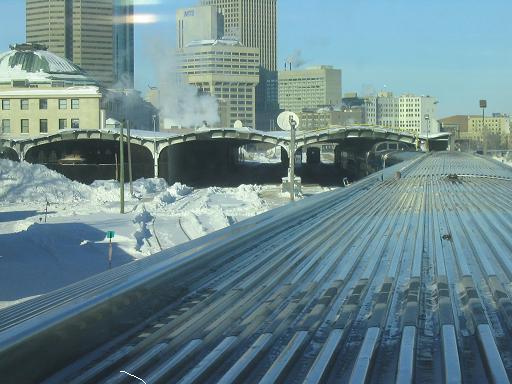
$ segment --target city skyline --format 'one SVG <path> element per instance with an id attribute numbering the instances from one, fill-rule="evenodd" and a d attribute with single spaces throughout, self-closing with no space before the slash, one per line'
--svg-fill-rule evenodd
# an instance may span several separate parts
<path id="1" fill-rule="evenodd" d="M 278 69 L 283 67 L 288 56 L 298 52 L 297 62 L 303 61 L 305 65 L 332 65 L 343 70 L 343 92 L 355 91 L 361 94 L 370 91 L 390 90 L 396 94 L 409 93 L 434 96 L 439 100 L 439 117 L 457 114 L 474 114 L 479 112 L 478 99 L 488 99 L 488 112 L 512 113 L 512 81 L 510 66 L 512 62 L 512 53 L 505 49 L 512 27 L 507 24 L 507 16 L 512 9 L 512 4 L 501 0 L 486 3 L 484 18 L 481 5 L 475 1 L 454 1 L 449 4 L 436 0 L 426 4 L 409 4 L 405 1 L 366 1 L 355 3 L 326 0 L 321 7 L 314 3 L 278 0 Z M 161 40 L 170 46 L 175 40 L 175 27 L 174 16 L 176 9 L 198 4 L 198 1 L 182 0 L 170 1 L 135 1 L 135 12 L 140 15 L 141 24 L 135 25 L 135 64 L 136 88 L 144 92 L 148 85 L 156 85 L 155 69 L 151 64 L 152 58 L 148 53 L 148 41 Z M 25 41 L 25 3 L 15 0 L 3 0 L 4 11 L 0 19 L 4 28 L 0 41 L 1 51 L 7 51 L 9 43 Z"/>

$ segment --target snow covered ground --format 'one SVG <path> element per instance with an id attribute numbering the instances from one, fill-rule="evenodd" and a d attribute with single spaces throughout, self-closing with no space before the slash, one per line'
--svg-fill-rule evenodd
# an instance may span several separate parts
<path id="1" fill-rule="evenodd" d="M 170 186 L 162 179 L 141 179 L 133 183 L 133 196 L 130 196 L 128 183 L 125 188 L 126 203 L 125 214 L 119 214 L 119 184 L 114 181 L 98 181 L 89 186 L 72 181 L 44 166 L 0 160 L 0 307 L 54 290 L 108 269 L 108 241 L 105 237 L 106 231 L 114 231 L 112 266 L 118 266 L 220 229 L 288 202 L 287 195 L 281 193 L 279 185 L 267 186 L 243 185 L 237 188 L 220 188 L 194 189 L 178 183 Z M 317 193 L 328 189 L 316 187 L 307 189 L 305 193 Z"/>

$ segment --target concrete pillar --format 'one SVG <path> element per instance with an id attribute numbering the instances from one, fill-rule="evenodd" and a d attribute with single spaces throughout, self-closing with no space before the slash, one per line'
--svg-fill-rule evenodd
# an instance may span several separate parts
<path id="1" fill-rule="evenodd" d="M 154 151 L 152 151 L 154 163 L 154 178 L 158 178 L 159 176 L 159 163 L 158 165 L 159 154 L 155 143 L 155 146 Z"/>
<path id="2" fill-rule="evenodd" d="M 166 149 L 167 153 L 167 174 L 168 176 L 167 181 L 170 186 L 173 182 L 174 184 L 174 176 L 172 172 L 172 161 L 171 157 L 173 152 L 171 149 L 171 148 L 170 144 Z"/>
<path id="3" fill-rule="evenodd" d="M 106 121 L 105 117 L 106 115 L 106 111 L 104 109 L 100 109 L 100 120 L 99 125 L 100 129 L 105 129 L 105 125 Z"/>
<path id="4" fill-rule="evenodd" d="M 281 147 L 281 163 L 284 165 L 288 166 L 289 162 L 289 156 L 287 150 L 285 148 Z"/>

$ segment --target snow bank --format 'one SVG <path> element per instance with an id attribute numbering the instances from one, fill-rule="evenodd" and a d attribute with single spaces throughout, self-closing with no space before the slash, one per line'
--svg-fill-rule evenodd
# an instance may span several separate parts
<path id="1" fill-rule="evenodd" d="M 19 163 L 4 159 L 0 159 L 0 201 L 13 203 L 32 202 L 68 203 L 77 202 L 90 198 L 92 191 L 90 187 L 77 182 L 71 181 L 64 176 L 41 165 L 35 165 L 23 162 Z"/>
<path id="2" fill-rule="evenodd" d="M 164 207 L 173 203 L 183 197 L 188 195 L 193 192 L 193 188 L 187 186 L 178 182 L 167 188 L 162 192 L 158 194 L 154 197 L 154 205 L 160 207 Z"/>
<path id="3" fill-rule="evenodd" d="M 138 200 L 147 195 L 156 194 L 166 190 L 169 187 L 164 179 L 146 179 L 142 178 L 133 182 L 133 189 L 134 197 L 130 196 L 129 191 L 129 184 L 125 183 L 125 200 L 129 201 L 134 199 Z M 90 198 L 99 202 L 112 202 L 119 201 L 120 192 L 119 191 L 119 182 L 112 180 L 99 180 L 93 182 L 91 185 L 92 194 Z"/>
<path id="4" fill-rule="evenodd" d="M 494 159 L 499 161 L 509 166 L 512 166 L 512 155 L 509 153 L 508 152 L 505 156 L 501 156 L 497 155 L 493 157 Z"/>
<path id="5" fill-rule="evenodd" d="M 41 165 L 31 164 L 24 162 L 15 162 L 8 160 L 0 159 L 0 201 L 11 203 L 39 203 L 47 201 L 52 204 L 85 202 L 100 203 L 119 201 L 119 183 L 114 180 L 107 180 L 95 181 L 89 186 L 68 179 L 62 175 Z M 164 179 L 140 179 L 133 182 L 134 197 L 130 196 L 127 183 L 125 189 L 125 201 L 138 200 L 147 195 L 161 193 L 167 191 L 168 185 Z M 180 185 L 170 190 L 181 195 L 187 187 Z"/>

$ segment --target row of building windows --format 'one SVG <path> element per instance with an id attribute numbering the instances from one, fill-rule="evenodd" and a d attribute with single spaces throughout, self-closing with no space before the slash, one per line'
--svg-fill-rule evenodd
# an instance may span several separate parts
<path id="1" fill-rule="evenodd" d="M 11 133 L 11 119 L 1 119 L 1 132 L 6 134 Z M 20 119 L 20 132 L 23 134 L 28 134 L 30 126 L 29 123 L 29 119 Z M 39 119 L 39 133 L 48 133 L 48 119 Z M 59 130 L 66 129 L 68 128 L 68 119 L 59 119 L 58 122 L 59 126 Z M 74 119 L 70 119 L 71 127 L 73 129 L 80 129 L 80 123 L 79 119 L 72 118 Z"/>
<path id="2" fill-rule="evenodd" d="M 229 57 L 223 58 L 225 57 L 217 57 L 211 56 L 213 57 L 199 58 L 190 58 L 182 60 L 183 63 L 203 62 L 205 61 L 226 62 L 231 62 L 254 63 L 258 63 L 259 65 L 259 60 L 254 59 L 234 58 L 233 59 Z"/>
<path id="3" fill-rule="evenodd" d="M 195 52 L 187 55 L 222 55 L 243 56 L 249 56 L 254 57 L 259 56 L 259 53 L 252 53 L 240 52 L 220 51 L 207 51 L 203 52 Z"/>
<path id="4" fill-rule="evenodd" d="M 208 62 L 197 62 L 199 63 L 195 63 L 182 66 L 182 69 L 186 69 L 207 68 L 224 68 L 251 69 L 255 70 L 259 68 L 259 67 L 255 65 L 251 65 L 227 64 L 223 64 Z"/>
<path id="5" fill-rule="evenodd" d="M 2 110 L 11 110 L 11 99 L 2 99 Z M 20 99 L 20 110 L 29 110 L 29 99 Z M 68 99 L 58 99 L 58 105 L 59 109 L 67 109 L 68 103 Z M 39 99 L 39 109 L 41 110 L 48 109 L 48 99 Z M 71 109 L 79 109 L 80 105 L 80 99 L 71 99 Z"/>
<path id="6" fill-rule="evenodd" d="M 215 91 L 218 92 L 237 92 L 238 95 L 238 92 L 247 92 L 249 96 L 251 93 L 252 95 L 252 89 L 237 88 L 230 88 L 222 87 L 224 88 L 216 87 L 215 86 Z"/>
<path id="7" fill-rule="evenodd" d="M 236 75 L 241 75 L 258 76 L 258 72 L 256 71 L 251 72 L 241 71 L 231 71 L 213 70 L 209 70 L 205 69 L 205 70 L 186 72 L 187 76 L 188 75 L 205 74 L 203 73 L 210 74 L 217 74 Z"/>

